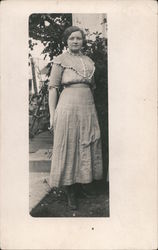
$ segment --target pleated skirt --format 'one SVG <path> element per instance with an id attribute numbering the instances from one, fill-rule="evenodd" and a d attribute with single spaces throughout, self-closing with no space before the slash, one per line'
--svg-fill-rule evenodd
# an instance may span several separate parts
<path id="1" fill-rule="evenodd" d="M 102 156 L 102 152 L 100 132 L 96 110 L 92 93 L 90 89 L 85 87 L 76 88 L 68 87 L 63 90 L 60 96 L 58 104 L 55 111 L 54 124 L 54 136 L 52 156 L 51 164 L 50 179 L 50 187 L 57 187 L 66 185 L 70 185 L 76 183 L 89 183 L 94 180 L 98 180 L 102 179 L 103 173 Z"/>

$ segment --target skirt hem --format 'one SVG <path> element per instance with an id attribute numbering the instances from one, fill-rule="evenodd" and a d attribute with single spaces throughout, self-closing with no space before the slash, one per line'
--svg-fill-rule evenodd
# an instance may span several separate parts
<path id="1" fill-rule="evenodd" d="M 75 184 L 88 184 L 96 180 L 97 181 L 101 180 L 104 178 L 102 177 L 98 178 L 94 178 L 88 181 L 74 181 L 62 183 L 57 185 L 58 184 L 54 185 L 56 184 L 52 185 L 50 185 L 49 183 L 49 185 L 51 189 L 56 188 L 62 187 L 63 186 L 67 186 Z"/>

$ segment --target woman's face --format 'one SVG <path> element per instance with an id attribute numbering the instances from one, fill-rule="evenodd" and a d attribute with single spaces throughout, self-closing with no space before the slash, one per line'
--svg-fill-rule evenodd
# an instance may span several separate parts
<path id="1" fill-rule="evenodd" d="M 83 41 L 82 35 L 80 31 L 74 31 L 76 32 L 72 32 L 70 36 L 69 36 L 67 41 L 68 47 L 70 50 L 71 51 L 75 53 L 79 52 L 82 47 Z"/>

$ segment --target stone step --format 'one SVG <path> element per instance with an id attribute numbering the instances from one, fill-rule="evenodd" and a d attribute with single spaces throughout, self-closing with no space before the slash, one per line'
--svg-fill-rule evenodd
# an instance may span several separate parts
<path id="1" fill-rule="evenodd" d="M 36 151 L 37 152 L 31 153 L 29 155 L 29 168 L 30 172 L 50 172 L 51 163 L 52 149 L 40 149 Z"/>
<path id="2" fill-rule="evenodd" d="M 31 211 L 49 192 L 51 190 L 48 183 L 49 181 L 49 173 L 45 172 L 31 172 L 29 176 L 29 211 Z"/>

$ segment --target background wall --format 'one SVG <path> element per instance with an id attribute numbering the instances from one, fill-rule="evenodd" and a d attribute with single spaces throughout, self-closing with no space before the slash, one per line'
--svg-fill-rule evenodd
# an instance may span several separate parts
<path id="1" fill-rule="evenodd" d="M 103 37 L 107 38 L 107 26 L 105 21 L 104 21 L 106 18 L 106 14 L 81 14 L 75 13 L 77 14 L 72 14 L 72 21 L 73 25 L 75 25 L 81 27 L 83 29 L 89 29 L 90 33 L 97 32 L 101 32 L 103 36 Z"/>

